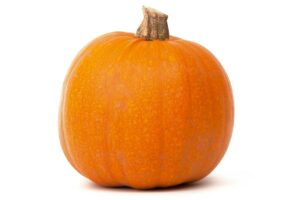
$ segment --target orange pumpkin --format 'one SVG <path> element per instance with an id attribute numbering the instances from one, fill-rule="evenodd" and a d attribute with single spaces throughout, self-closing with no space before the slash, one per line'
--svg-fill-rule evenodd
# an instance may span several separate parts
<path id="1" fill-rule="evenodd" d="M 99 37 L 86 46 L 75 59 L 65 79 L 60 110 L 60 141 L 66 157 L 75 169 L 84 176 L 102 186 L 126 186 L 141 189 L 172 186 L 201 179 L 210 173 L 220 161 L 228 147 L 233 125 L 233 97 L 229 80 L 222 66 L 208 50 L 198 44 L 175 37 L 169 35 L 167 24 L 167 15 L 150 8 L 144 8 L 144 20 L 136 34 L 120 32 L 109 33 Z"/>

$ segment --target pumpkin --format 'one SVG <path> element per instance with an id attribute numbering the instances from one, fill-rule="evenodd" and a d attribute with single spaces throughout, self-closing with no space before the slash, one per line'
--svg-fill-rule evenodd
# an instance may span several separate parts
<path id="1" fill-rule="evenodd" d="M 197 181 L 208 175 L 218 165 L 226 150 L 230 141 L 233 125 L 233 97 L 229 80 L 222 66 L 210 52 L 199 44 L 168 35 L 167 15 L 151 8 L 144 8 L 144 19 L 136 34 L 121 32 L 113 32 L 100 36 L 87 45 L 74 60 L 64 82 L 60 111 L 60 139 L 62 148 L 68 160 L 75 169 L 81 174 L 99 185 L 112 187 L 125 186 L 140 189 L 174 186 L 183 183 Z"/>

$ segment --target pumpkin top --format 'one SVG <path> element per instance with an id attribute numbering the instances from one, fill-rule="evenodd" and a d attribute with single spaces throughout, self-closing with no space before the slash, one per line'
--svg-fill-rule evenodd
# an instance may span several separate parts
<path id="1" fill-rule="evenodd" d="M 141 24 L 137 30 L 136 35 L 138 37 L 143 38 L 146 40 L 157 40 L 155 39 L 164 40 L 169 39 L 169 33 L 167 21 L 168 17 L 169 16 L 155 9 L 143 6 L 144 19 L 143 20 Z"/>

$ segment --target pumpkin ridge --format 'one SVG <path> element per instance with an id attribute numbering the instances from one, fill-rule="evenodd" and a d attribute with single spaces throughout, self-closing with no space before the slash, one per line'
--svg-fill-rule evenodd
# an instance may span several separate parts
<path id="1" fill-rule="evenodd" d="M 185 86 L 184 91 L 187 91 L 187 99 L 185 99 L 187 106 L 186 112 L 187 114 L 186 118 L 188 119 L 183 123 L 188 123 L 185 125 L 186 130 L 185 131 L 189 132 L 191 131 L 191 127 L 190 123 L 189 123 L 192 117 L 191 110 L 192 112 L 191 95 L 191 89 L 190 76 L 188 70 L 190 66 L 189 62 L 186 58 L 185 54 L 187 53 L 186 49 L 181 46 L 181 44 L 176 41 L 175 41 L 171 43 L 171 46 L 175 49 L 176 53 L 180 59 L 181 65 L 180 63 L 177 67 L 181 70 L 181 75 L 180 75 L 183 82 L 186 83 Z M 186 166 L 185 156 L 188 155 L 188 151 L 190 151 L 190 149 L 188 145 L 189 139 L 190 138 L 186 138 L 183 145 L 183 149 L 181 159 L 180 158 L 181 167 L 178 167 L 176 175 L 181 173 L 181 176 L 179 179 L 183 179 L 181 177 L 185 177 L 184 176 L 185 171 L 187 171 L 189 166 Z M 184 180 L 180 183 L 185 182 Z"/>
<path id="2" fill-rule="evenodd" d="M 101 174 L 98 170 L 95 170 L 95 174 L 91 175 L 90 173 L 83 170 L 83 174 L 84 176 L 93 180 L 96 182 L 101 182 L 105 185 L 110 186 L 116 185 L 115 181 L 109 174 L 109 173 L 106 160 L 107 155 L 101 155 L 101 156 L 97 158 L 94 156 L 90 157 L 91 162 L 92 162 L 95 167 L 95 169 L 99 169 L 99 165 L 102 165 L 104 169 L 108 172 L 106 177 Z M 110 46 L 109 44 L 114 43 L 116 43 L 118 47 L 119 46 L 123 43 L 121 42 L 124 41 L 129 37 L 125 35 L 118 37 L 116 37 L 109 34 L 113 34 L 114 33 L 110 33 L 105 36 L 109 38 L 108 40 L 100 41 L 101 37 L 99 37 L 94 40 L 95 42 L 94 46 L 92 50 L 93 51 L 86 51 L 97 56 L 98 55 L 102 56 L 102 55 L 105 51 L 109 50 Z M 102 61 L 99 63 L 94 63 L 92 68 L 94 67 L 103 65 Z M 105 137 L 104 132 L 96 133 L 98 134 L 103 134 L 103 139 L 105 142 Z M 93 149 L 89 149 L 90 152 L 91 150 L 91 155 L 93 155 Z M 79 62 L 77 67 L 81 66 Z M 103 117 L 107 118 L 107 114 Z M 104 126 L 108 125 L 104 122 Z M 105 143 L 101 146 L 105 147 Z M 115 49 L 118 50 L 118 48 Z M 98 44 L 100 43 L 101 45 Z M 104 129 L 105 131 L 105 126 Z"/>
<path id="3" fill-rule="evenodd" d="M 106 119 L 104 130 L 103 137 L 104 135 L 104 145 L 103 143 L 104 148 L 104 152 L 111 152 L 111 147 L 109 141 L 108 127 L 111 120 L 110 119 L 111 115 L 109 109 L 112 107 L 111 104 L 113 102 L 109 101 L 106 107 L 105 111 L 106 115 L 105 114 L 107 121 Z M 110 168 L 110 167 L 112 163 L 111 158 L 111 156 L 107 156 L 107 155 L 103 157 L 103 166 L 104 164 L 106 170 L 109 175 L 111 180 L 109 181 L 115 183 L 120 184 L 120 183 L 113 174 L 113 173 Z M 115 40 L 109 42 L 109 43 L 114 42 L 118 43 L 115 45 L 117 45 L 111 53 L 112 54 L 116 51 L 121 54 L 124 54 L 126 47 L 123 47 L 124 44 L 117 40 L 120 38 L 117 36 L 118 37 L 113 39 Z M 120 67 L 119 66 L 115 64 L 117 63 L 118 59 L 114 59 L 114 60 L 111 64 L 111 69 L 109 69 L 110 71 L 112 70 L 116 70 Z M 106 83 L 105 83 L 106 91 L 109 91 L 109 85 Z M 126 42 L 124 43 L 128 43 L 129 38 L 123 38 L 123 40 Z M 122 56 L 119 56 L 119 60 L 120 58 Z M 106 80 L 105 82 L 107 82 L 107 79 L 104 80 Z M 122 48 L 121 50 L 118 48 Z M 113 72 L 116 73 L 116 72 L 117 71 Z"/>
<path id="4" fill-rule="evenodd" d="M 160 108 L 158 113 L 160 120 L 160 132 L 158 135 L 159 138 L 160 136 L 159 143 L 159 156 L 161 157 L 157 158 L 160 160 L 160 168 L 157 177 L 157 183 L 156 187 L 158 187 L 162 186 L 161 175 L 163 173 L 164 165 L 164 153 L 162 153 L 166 150 L 164 148 L 165 136 L 165 127 L 164 112 L 163 114 L 164 108 L 164 98 L 163 83 L 163 79 L 162 77 L 165 72 L 165 64 L 161 64 L 163 65 L 158 69 L 160 69 L 159 73 L 160 77 Z M 166 47 L 164 42 L 162 42 L 161 45 L 164 48 L 162 49 L 168 50 Z M 159 49 L 160 52 L 159 52 L 161 55 L 162 51 L 163 50 Z"/>
<path id="5" fill-rule="evenodd" d="M 108 33 L 108 36 L 110 40 L 105 40 L 105 42 L 103 42 L 101 46 L 98 46 L 93 50 L 96 51 L 98 55 L 102 55 L 105 51 L 110 50 L 111 50 L 110 47 L 112 43 L 116 45 L 117 46 L 113 49 L 115 50 L 110 53 L 114 53 L 114 51 L 119 51 L 120 53 L 125 50 L 124 49 L 120 50 L 119 48 L 123 48 L 122 47 L 128 40 L 131 37 L 129 33 L 123 32 L 121 33 L 125 35 L 118 36 L 116 37 L 117 32 L 111 32 L 113 33 Z M 107 172 L 109 178 L 104 178 L 108 184 L 113 185 L 111 186 L 116 186 L 120 185 L 114 176 L 110 169 L 111 160 L 110 162 L 111 157 L 107 155 L 105 155 L 101 158 L 100 162 L 96 159 L 94 157 L 93 162 L 94 162 L 96 166 L 100 163 L 104 168 Z M 104 132 L 99 133 L 99 134 L 103 134 L 103 145 L 104 152 L 111 152 L 107 150 L 109 150 L 108 143 L 108 135 L 107 133 L 109 120 L 105 120 L 107 121 L 104 124 Z M 104 112 L 107 113 L 104 115 L 106 119 L 110 116 L 110 112 L 109 111 L 110 106 L 109 103 Z M 103 177 L 101 174 L 97 173 L 97 179 L 103 179 Z M 110 86 L 105 83 L 106 88 Z M 104 63 L 99 63 L 96 65 L 101 65 Z M 114 66 L 113 62 L 111 66 L 115 67 L 115 64 Z M 99 42 L 101 41 L 97 41 L 97 45 Z M 112 67 L 111 69 L 108 70 L 112 70 Z"/>
<path id="6" fill-rule="evenodd" d="M 233 102 L 232 91 L 229 79 L 228 78 L 227 74 L 220 63 L 214 55 L 207 49 L 206 48 L 192 42 L 192 46 L 198 47 L 199 46 L 203 49 L 202 54 L 206 55 L 205 56 L 209 55 L 213 56 L 214 60 L 212 61 L 219 67 L 215 69 L 217 69 L 219 74 L 223 79 L 223 83 L 227 84 L 226 85 L 226 90 L 223 91 L 231 91 L 223 94 L 227 96 L 223 98 L 226 102 L 225 105 L 229 103 L 231 100 L 231 104 L 234 105 Z M 223 136 L 221 140 L 222 141 L 223 141 L 221 146 L 220 147 L 222 154 L 219 155 L 219 157 L 216 157 L 213 163 L 214 163 L 214 167 L 212 167 L 211 171 L 212 171 L 217 167 L 219 162 L 221 161 L 225 154 L 229 145 L 230 139 L 231 139 L 233 124 L 229 124 L 224 121 L 228 121 L 224 119 L 223 122 Z M 227 109 L 224 105 L 223 110 L 223 114 L 225 119 L 226 117 L 226 113 L 228 113 Z M 233 122 L 233 109 L 232 112 L 228 111 L 232 113 L 229 121 Z M 207 63 L 204 65 L 211 66 L 209 65 L 211 64 Z M 230 132 L 229 137 L 227 133 L 227 132 Z"/>
<path id="7" fill-rule="evenodd" d="M 223 75 L 222 71 L 222 67 L 221 65 L 211 52 L 209 51 L 204 47 L 200 45 L 193 42 L 185 41 L 180 41 L 184 44 L 189 46 L 195 54 L 195 56 L 196 56 L 200 57 L 203 64 L 203 68 L 204 68 L 206 72 L 205 73 L 209 74 L 209 68 L 210 68 L 214 67 L 217 71 L 218 69 L 218 74 L 221 75 L 226 82 L 228 81 L 226 77 L 224 76 Z M 223 152 L 223 154 L 213 157 L 215 158 L 206 165 L 210 166 L 204 168 L 210 169 L 208 170 L 202 174 L 201 178 L 206 176 L 217 167 L 218 164 L 221 160 L 225 154 L 225 152 Z M 209 75 L 206 76 L 208 84 L 206 85 L 210 88 L 208 93 L 206 93 L 213 97 L 216 93 L 215 89 L 209 84 L 214 83 L 213 79 L 214 78 Z M 223 127 L 223 133 L 222 131 L 223 137 L 219 140 L 224 141 L 226 137 L 227 138 L 229 137 L 228 136 Z M 215 65 L 211 65 L 211 63 L 206 61 L 206 56 L 210 56 L 214 59 L 211 59 Z M 226 145 L 223 141 L 222 145 L 222 149 L 229 146 L 228 145 L 230 140 L 230 136 L 227 143 Z M 210 103 L 212 112 L 214 110 L 215 110 L 214 106 Z M 225 110 L 227 109 L 224 105 L 223 109 Z M 227 112 L 223 111 L 222 115 L 223 115 Z M 208 120 L 211 122 L 214 120 Z M 226 124 L 224 121 L 222 124 Z M 223 98 L 226 99 L 228 98 Z"/>
<path id="8" fill-rule="evenodd" d="M 190 51 L 187 53 L 194 55 L 190 57 L 196 58 L 199 57 L 197 50 L 197 48 L 192 47 L 189 41 L 183 40 L 178 40 L 174 43 L 178 44 L 179 48 L 181 48 L 181 51 L 183 51 L 187 52 L 188 49 Z M 196 68 L 201 68 L 200 66 L 202 66 L 202 72 L 201 73 L 205 74 L 209 73 L 209 71 L 206 66 L 202 59 L 193 59 L 195 63 L 194 64 L 198 67 Z M 209 80 L 207 75 L 205 75 L 205 90 L 204 90 L 206 95 L 209 100 L 211 95 L 212 96 L 210 91 L 211 91 L 209 84 L 211 81 Z M 195 180 L 192 178 L 196 175 L 191 171 L 187 181 L 191 181 Z M 210 102 L 208 104 L 211 110 L 212 106 Z M 192 165 L 191 168 L 193 168 Z M 201 78 L 203 78 L 202 76 Z M 210 119 L 209 121 L 211 121 Z M 200 151 L 199 153 L 201 153 Z M 203 168 L 205 168 L 204 166 Z M 198 179 L 197 177 L 196 179 Z"/>
<path id="9" fill-rule="evenodd" d="M 122 53 L 121 51 L 121 54 L 117 59 L 116 58 L 114 63 L 118 63 L 119 61 L 125 59 L 123 58 L 130 54 L 130 52 L 133 52 L 133 46 L 134 46 L 141 41 L 139 40 L 141 39 L 137 38 L 134 37 L 129 39 L 128 44 L 126 44 L 126 48 L 125 46 Z M 128 180 L 128 176 L 125 169 L 124 162 L 120 161 L 118 161 L 118 163 L 120 167 L 121 174 L 123 175 L 124 180 L 118 180 L 118 182 L 123 184 L 124 185 L 128 185 L 129 187 Z M 123 152 L 124 146 L 122 142 L 120 142 L 119 145 L 120 151 Z M 119 121 L 122 121 L 122 117 L 124 117 L 123 113 L 121 112 L 119 117 Z M 119 127 L 117 127 L 117 130 L 121 128 Z M 125 136 L 121 137 L 119 137 L 123 139 L 124 137 Z M 124 152 L 122 156 L 124 157 Z"/>
<path id="10" fill-rule="evenodd" d="M 202 60 L 204 60 L 203 65 L 206 70 L 207 71 L 208 71 L 208 67 L 212 67 L 207 61 L 206 62 L 204 57 L 203 54 L 208 54 L 203 50 L 207 50 L 206 49 L 199 45 L 196 45 L 192 42 L 188 44 L 190 45 L 190 46 L 201 59 Z M 215 158 L 208 164 L 212 167 L 208 167 L 206 168 L 211 170 L 206 171 L 202 176 L 204 177 L 210 173 L 217 165 L 216 166 L 217 161 L 216 163 L 217 160 L 223 158 L 218 158 L 218 156 L 213 157 Z M 210 88 L 210 95 L 213 96 L 216 94 L 215 89 L 208 84 L 208 85 Z M 213 79 L 210 75 L 206 76 L 208 78 L 208 82 L 211 83 L 213 83 Z M 211 109 L 212 111 L 215 110 L 214 106 L 211 106 Z M 226 134 L 223 134 L 223 138 L 227 137 L 226 136 Z M 211 120 L 209 121 L 214 121 L 212 120 Z M 210 105 L 212 105 L 211 103 Z M 223 109 L 225 109 L 224 107 Z"/>

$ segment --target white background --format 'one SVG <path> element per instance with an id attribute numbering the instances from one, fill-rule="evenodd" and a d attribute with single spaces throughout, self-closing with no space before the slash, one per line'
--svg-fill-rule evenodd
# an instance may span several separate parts
<path id="1" fill-rule="evenodd" d="M 198 1 L 136 1 L 112 1 L 87 1 L 32 1 L 0 0 L 0 187 L 0 199 L 158 199 L 277 199 L 300 199 L 300 161 L 300 6 L 299 1 L 261 1 L 222 0 Z M 142 19 L 141 5 L 154 7 L 168 14 L 171 35 L 198 42 L 211 50 L 224 66 L 231 80 L 235 99 L 235 124 L 232 141 L 226 155 L 220 165 L 204 180 L 192 185 L 155 191 L 139 191 L 128 189 L 112 189 L 97 187 L 79 174 L 69 165 L 62 152 L 58 137 L 58 108 L 63 79 L 72 60 L 80 49 L 91 40 L 102 34 L 113 31 L 135 32 Z"/>

